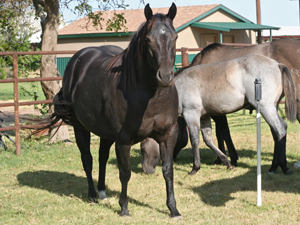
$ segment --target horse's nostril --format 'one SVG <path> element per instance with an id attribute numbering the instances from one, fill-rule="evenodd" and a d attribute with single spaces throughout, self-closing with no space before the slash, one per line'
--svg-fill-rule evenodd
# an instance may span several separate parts
<path id="1" fill-rule="evenodd" d="M 161 81 L 162 79 L 161 72 L 159 70 L 158 76 Z"/>

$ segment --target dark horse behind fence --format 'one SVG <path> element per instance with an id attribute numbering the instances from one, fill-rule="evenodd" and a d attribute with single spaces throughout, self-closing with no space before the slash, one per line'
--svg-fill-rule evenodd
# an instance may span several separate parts
<path id="1" fill-rule="evenodd" d="M 219 62 L 228 60 L 240 57 L 245 55 L 252 54 L 260 54 L 271 58 L 279 62 L 284 64 L 288 67 L 291 72 L 295 86 L 296 99 L 297 113 L 297 119 L 300 123 L 300 52 L 300 40 L 289 38 L 283 38 L 275 41 L 246 47 L 239 47 L 237 48 L 230 46 L 223 45 L 218 43 L 214 43 L 209 45 L 200 52 L 193 60 L 191 65 L 207 64 Z M 219 148 L 225 153 L 224 139 L 227 146 L 230 158 L 231 158 L 231 163 L 236 166 L 237 165 L 238 155 L 235 148 L 231 138 L 227 120 L 226 115 L 220 116 L 212 116 L 216 124 L 216 134 L 218 142 Z M 215 162 L 221 162 L 218 158 Z M 274 147 L 274 153 L 276 150 Z"/>
<path id="2" fill-rule="evenodd" d="M 268 84 L 262 87 L 261 114 L 270 126 L 275 144 L 275 149 L 273 157 L 272 165 L 269 171 L 271 174 L 280 166 L 285 175 L 291 173 L 287 166 L 286 153 L 286 142 L 287 124 L 279 115 L 277 111 L 279 102 L 285 94 L 286 99 L 285 104 L 287 118 L 291 121 L 296 120 L 296 105 L 293 79 L 287 67 L 265 56 L 253 54 L 227 61 L 211 64 L 188 67 L 182 70 L 175 78 L 175 83 L 178 93 L 179 101 L 178 116 L 183 116 L 188 128 L 194 156 L 193 167 L 191 174 L 196 173 L 200 168 L 199 139 L 200 129 L 206 145 L 215 151 L 215 152 L 229 169 L 231 166 L 226 156 L 213 143 L 210 117 L 224 115 L 234 112 L 246 107 L 256 108 L 254 88 L 254 83 L 255 79 L 261 79 L 263 84 Z M 144 148 L 144 153 L 148 150 Z M 152 164 L 146 163 L 150 166 Z M 146 146 L 146 143 L 142 143 Z"/>
<path id="3" fill-rule="evenodd" d="M 159 143 L 163 165 L 162 170 L 166 184 L 167 198 L 167 205 L 173 217 L 180 216 L 176 206 L 173 184 L 173 162 L 172 157 L 178 131 L 177 121 L 178 103 L 177 92 L 173 80 L 174 76 L 173 67 L 175 59 L 177 35 L 173 26 L 173 22 L 177 9 L 174 2 L 166 15 L 158 14 L 153 15 L 151 8 L 147 4 L 144 11 L 147 21 L 143 23 L 134 35 L 127 49 L 123 50 L 116 46 L 89 47 L 81 50 L 72 57 L 65 70 L 62 89 L 55 97 L 54 102 L 55 111 L 52 117 L 52 124 L 61 119 L 74 127 L 76 141 L 81 154 L 81 158 L 88 182 L 89 189 L 88 196 L 91 201 L 96 201 L 97 194 L 93 185 L 92 172 L 92 157 L 90 151 L 90 132 L 100 137 L 99 160 L 99 179 L 98 184 L 99 198 L 106 198 L 105 189 L 105 172 L 110 148 L 114 142 L 119 169 L 119 175 L 122 187 L 119 203 L 121 207 L 121 215 L 129 215 L 128 207 L 127 186 L 131 175 L 131 171 L 129 163 L 130 149 L 132 145 L 141 141 L 147 137 L 153 138 Z"/>

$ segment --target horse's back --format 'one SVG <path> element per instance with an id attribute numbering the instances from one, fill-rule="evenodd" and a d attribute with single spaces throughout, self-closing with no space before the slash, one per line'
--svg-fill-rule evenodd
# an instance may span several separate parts
<path id="1" fill-rule="evenodd" d="M 197 55 L 195 57 L 192 62 L 192 65 L 207 64 L 215 63 L 229 60 L 234 59 L 241 57 L 245 55 L 254 54 L 259 54 L 268 56 L 268 49 L 270 44 L 268 43 L 257 45 L 243 47 L 239 47 L 235 48 L 230 46 L 223 45 L 218 43 L 215 43 L 210 45 L 205 48 Z"/>
<path id="2" fill-rule="evenodd" d="M 270 43 L 270 57 L 277 61 L 286 65 L 290 70 L 294 70 L 292 72 L 298 73 L 300 69 L 300 65 L 299 61 L 300 55 L 300 40 L 295 39 L 291 38 L 282 38 L 284 39 L 279 39 Z"/>
<path id="3" fill-rule="evenodd" d="M 94 47 L 90 47 L 84 48 L 77 52 L 70 60 L 68 64 L 64 73 L 63 82 L 63 87 L 62 87 L 64 99 L 65 100 L 72 102 L 72 95 L 76 87 L 87 77 L 89 77 L 90 82 L 96 82 L 99 78 L 99 76 L 104 75 L 104 72 L 109 61 L 115 56 L 124 50 L 118 46 L 108 45 L 106 46 Z"/>

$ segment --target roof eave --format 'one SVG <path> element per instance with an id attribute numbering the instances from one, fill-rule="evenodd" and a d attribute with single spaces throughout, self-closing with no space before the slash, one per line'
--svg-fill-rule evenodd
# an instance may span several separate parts
<path id="1" fill-rule="evenodd" d="M 236 22 L 227 22 L 229 23 L 223 22 L 195 22 L 190 25 L 190 26 L 195 27 L 210 29 L 224 31 L 228 32 L 231 30 L 256 30 L 254 31 L 261 30 L 279 30 L 280 28 L 281 27 L 277 27 L 265 25 L 256 24 L 252 23 Z"/>
<path id="2" fill-rule="evenodd" d="M 196 22 L 219 10 L 223 10 L 225 12 L 229 14 L 246 23 L 250 23 L 252 22 L 244 18 L 232 11 L 220 4 L 221 5 L 219 5 L 203 14 L 197 17 L 185 24 L 177 28 L 176 27 L 176 32 L 179 32 L 184 29 L 191 25 L 191 24 Z"/>
<path id="3" fill-rule="evenodd" d="M 131 36 L 134 32 L 113 32 L 109 33 L 92 33 L 76 34 L 72 34 L 58 35 L 58 39 L 71 38 L 75 38 L 96 37 L 112 37 Z"/>

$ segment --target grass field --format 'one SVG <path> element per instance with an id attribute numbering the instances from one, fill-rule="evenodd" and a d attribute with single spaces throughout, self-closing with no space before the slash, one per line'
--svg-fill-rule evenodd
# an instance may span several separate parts
<path id="1" fill-rule="evenodd" d="M 23 83 L 19 83 L 19 100 L 24 100 L 33 101 L 33 98 L 29 95 L 27 94 L 23 95 L 24 92 L 21 91 L 22 89 L 23 88 L 32 93 L 35 91 L 36 91 L 38 96 L 38 100 L 45 100 L 44 94 L 41 87 L 40 82 L 32 82 L 33 84 L 37 86 L 37 88 L 33 90 L 30 82 L 25 82 Z M 10 100 L 13 101 L 14 95 L 13 83 L 1 83 L 0 86 L 0 100 L 2 101 L 6 101 Z"/>
<path id="2" fill-rule="evenodd" d="M 242 111 L 229 116 L 229 120 L 232 136 L 239 155 L 238 167 L 233 170 L 227 170 L 225 166 L 212 164 L 216 157 L 214 153 L 206 147 L 201 138 L 200 149 L 202 166 L 200 171 L 194 176 L 187 175 L 192 167 L 192 152 L 190 144 L 179 153 L 178 160 L 174 164 L 174 176 L 175 194 L 178 209 L 183 217 L 180 221 L 169 218 L 169 211 L 166 205 L 166 197 L 165 184 L 162 174 L 160 165 L 156 168 L 156 172 L 152 175 L 145 175 L 142 171 L 139 144 L 132 147 L 130 160 L 132 173 L 128 189 L 130 217 L 119 217 L 120 209 L 118 202 L 121 186 L 118 176 L 117 162 L 114 150 L 112 147 L 107 168 L 107 177 L 106 181 L 108 200 L 102 201 L 98 204 L 92 204 L 87 201 L 87 182 L 76 144 L 48 144 L 46 139 L 35 139 L 27 140 L 23 138 L 21 143 L 22 147 L 20 156 L 16 156 L 14 146 L 6 140 L 9 147 L 8 151 L 0 150 L 0 224 L 271 224 L 300 224 L 300 170 L 293 169 L 293 175 L 285 176 L 279 168 L 273 176 L 267 173 L 273 157 L 273 141 L 267 124 L 262 121 L 262 207 L 256 207 L 256 132 L 255 115 L 243 115 Z M 288 166 L 292 167 L 300 156 L 299 138 L 300 132 L 298 123 L 288 123 L 287 150 Z M 98 157 L 97 153 L 99 138 L 94 137 L 92 142 L 91 149 L 94 159 L 93 177 L 96 185 L 98 178 Z"/>

